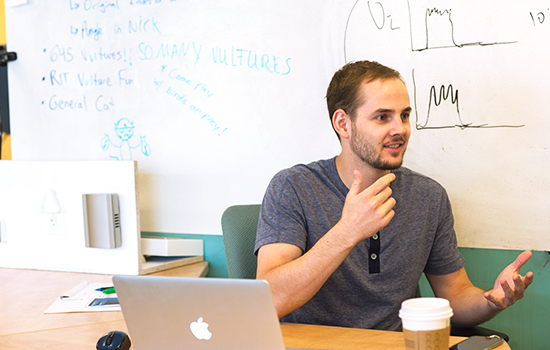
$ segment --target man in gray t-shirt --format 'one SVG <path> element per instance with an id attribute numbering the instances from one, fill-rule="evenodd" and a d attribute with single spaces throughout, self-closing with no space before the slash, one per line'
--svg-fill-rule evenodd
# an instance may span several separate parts
<path id="1" fill-rule="evenodd" d="M 408 93 L 399 73 L 375 62 L 363 61 L 347 64 L 334 75 L 327 91 L 327 103 L 333 127 L 341 142 L 342 151 L 337 157 L 283 170 L 274 177 L 266 191 L 259 220 L 256 247 L 258 258 L 257 278 L 269 280 L 277 310 L 282 321 L 392 330 L 400 329 L 398 311 L 403 300 L 413 297 L 421 273 L 425 273 L 436 296 L 449 299 L 454 312 L 453 321 L 456 325 L 469 326 L 484 322 L 522 297 L 533 276 L 531 272 L 522 277 L 519 270 L 532 255 L 529 251 L 524 252 L 499 275 L 492 290 L 486 292 L 472 285 L 463 267 L 464 261 L 458 252 L 451 207 L 445 190 L 434 181 L 401 166 L 410 134 L 409 118 L 411 111 Z"/>
<path id="2" fill-rule="evenodd" d="M 404 168 L 394 170 L 396 178 L 391 185 L 392 195 L 399 204 L 394 208 L 396 215 L 375 237 L 380 243 L 379 252 L 374 252 L 368 240 L 356 245 L 315 296 L 301 308 L 284 317 L 282 321 L 380 329 L 400 330 L 398 313 L 401 302 L 414 296 L 417 284 L 423 272 L 440 275 L 456 271 L 463 266 L 463 260 L 457 250 L 450 204 L 443 188 L 430 179 Z M 339 221 L 348 190 L 338 175 L 334 158 L 305 165 L 299 165 L 281 172 L 275 176 L 268 188 L 262 207 L 257 236 L 257 247 L 273 243 L 285 243 L 297 246 L 304 252 L 308 251 L 317 241 Z M 379 271 L 371 271 L 372 265 L 379 265 Z"/>

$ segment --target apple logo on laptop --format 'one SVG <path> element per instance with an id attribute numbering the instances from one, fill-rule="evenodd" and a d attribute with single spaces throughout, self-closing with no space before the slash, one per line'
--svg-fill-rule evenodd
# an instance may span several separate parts
<path id="1" fill-rule="evenodd" d="M 192 322 L 190 325 L 190 329 L 192 333 L 197 339 L 202 340 L 208 340 L 212 337 L 212 333 L 208 330 L 209 324 L 205 322 L 203 322 L 203 317 L 199 317 L 197 321 Z"/>

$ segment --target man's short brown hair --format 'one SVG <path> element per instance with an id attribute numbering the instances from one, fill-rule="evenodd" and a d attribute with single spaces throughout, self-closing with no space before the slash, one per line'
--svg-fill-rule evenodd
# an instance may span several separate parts
<path id="1" fill-rule="evenodd" d="M 355 62 L 351 62 L 345 65 L 334 74 L 328 87 L 326 96 L 329 115 L 331 121 L 336 110 L 341 109 L 345 111 L 350 117 L 353 122 L 357 108 L 366 102 L 359 93 L 361 87 L 363 83 L 369 83 L 376 80 L 398 79 L 403 80 L 399 72 L 393 69 L 373 61 L 359 61 Z"/>

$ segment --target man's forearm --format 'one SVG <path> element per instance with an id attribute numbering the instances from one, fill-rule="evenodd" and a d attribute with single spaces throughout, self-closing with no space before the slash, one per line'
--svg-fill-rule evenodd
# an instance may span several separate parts
<path id="1" fill-rule="evenodd" d="M 485 291 L 472 285 L 467 289 L 455 297 L 450 302 L 453 309 L 454 315 L 452 319 L 453 324 L 460 327 L 470 327 L 478 325 L 491 319 L 497 315 L 501 311 L 502 311 L 491 305 L 489 301 L 484 296 Z"/>
<path id="2" fill-rule="evenodd" d="M 258 257 L 259 264 L 257 278 L 267 280 L 270 284 L 279 318 L 288 314 L 302 306 L 316 294 L 330 276 L 339 266 L 353 248 L 354 243 L 348 243 L 340 238 L 345 234 L 337 224 L 306 253 L 292 260 L 287 261 L 281 264 L 272 264 L 269 260 L 273 255 L 277 256 L 277 246 L 270 247 L 266 246 L 261 248 Z M 275 265 L 270 270 L 269 265 Z M 263 255 L 268 250 L 268 254 Z M 266 251 L 262 252 L 265 247 Z"/>

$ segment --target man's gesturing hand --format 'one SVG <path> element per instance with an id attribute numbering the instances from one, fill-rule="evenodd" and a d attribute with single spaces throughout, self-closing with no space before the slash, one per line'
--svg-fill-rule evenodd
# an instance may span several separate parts
<path id="1" fill-rule="evenodd" d="M 521 253 L 514 262 L 505 268 L 497 278 L 493 289 L 485 293 L 485 297 L 495 309 L 499 309 L 501 310 L 513 304 L 524 296 L 525 289 L 532 283 L 534 276 L 532 272 L 528 272 L 525 276 L 521 276 L 520 271 L 521 267 L 531 258 L 532 253 L 528 250 Z"/>
<path id="2" fill-rule="evenodd" d="M 390 185 L 395 178 L 394 174 L 390 173 L 378 179 L 374 184 L 362 191 L 362 176 L 360 172 L 356 170 L 354 172 L 354 180 L 346 197 L 341 219 L 339 223 L 343 225 L 349 234 L 349 238 L 354 240 L 354 245 L 359 242 L 372 236 L 389 223 L 395 214 L 392 208 L 395 206 L 396 202 L 391 196 L 392 192 Z"/>

